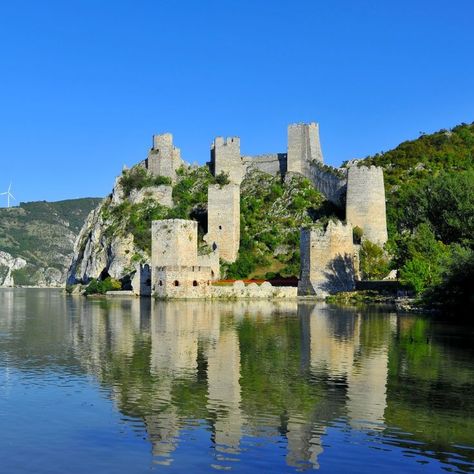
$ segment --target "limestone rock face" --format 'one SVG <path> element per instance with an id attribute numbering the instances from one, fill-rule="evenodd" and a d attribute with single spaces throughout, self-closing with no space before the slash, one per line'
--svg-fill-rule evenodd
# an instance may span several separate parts
<path id="1" fill-rule="evenodd" d="M 67 277 L 67 284 L 86 283 L 92 279 L 107 275 L 119 280 L 132 272 L 135 266 L 131 258 L 137 254 L 146 259 L 139 250 L 135 248 L 133 236 L 129 234 L 123 235 L 119 232 L 110 235 L 107 231 L 111 224 L 104 215 L 104 208 L 111 204 L 111 200 L 104 200 L 101 205 L 90 213 L 75 243 L 73 259 Z"/>
<path id="2" fill-rule="evenodd" d="M 0 251 L 0 287 L 13 287 L 15 283 L 13 278 L 12 271 L 17 270 L 24 268 L 27 264 L 26 260 L 19 258 L 13 258 L 10 254 L 6 252 Z"/>

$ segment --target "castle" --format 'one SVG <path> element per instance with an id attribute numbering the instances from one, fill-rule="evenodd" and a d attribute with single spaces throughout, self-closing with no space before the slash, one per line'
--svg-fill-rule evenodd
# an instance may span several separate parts
<path id="1" fill-rule="evenodd" d="M 219 279 L 219 260 L 232 263 L 238 258 L 240 238 L 240 185 L 247 172 L 254 169 L 284 178 L 288 173 L 297 173 L 307 177 L 328 200 L 345 209 L 346 222 L 331 222 L 324 228 L 302 229 L 300 242 L 301 266 L 298 295 L 323 297 L 331 293 L 354 289 L 357 272 L 359 246 L 354 242 L 353 229 L 359 228 L 363 239 L 382 245 L 387 241 L 387 234 L 383 169 L 375 167 L 367 167 L 354 160 L 345 168 L 337 169 L 324 164 L 317 123 L 293 124 L 288 126 L 287 152 L 252 156 L 241 156 L 239 137 L 216 137 L 211 146 L 210 160 L 207 164 L 213 176 L 226 174 L 230 184 L 210 186 L 208 192 L 208 231 L 204 238 L 210 249 L 206 255 L 198 255 L 197 222 L 175 219 L 153 222 L 152 235 L 151 292 L 159 297 L 192 298 L 219 296 L 251 297 L 296 296 L 296 290 L 278 289 L 268 284 L 245 287 L 241 281 L 231 288 L 213 286 L 212 282 Z M 173 183 L 177 180 L 177 170 L 183 163 L 179 149 L 174 146 L 172 134 L 167 133 L 153 136 L 153 145 L 144 164 L 153 175 L 169 177 Z"/>

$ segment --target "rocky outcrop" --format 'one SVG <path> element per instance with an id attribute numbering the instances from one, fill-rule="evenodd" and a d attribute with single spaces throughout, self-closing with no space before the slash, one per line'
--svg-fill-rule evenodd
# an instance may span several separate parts
<path id="1" fill-rule="evenodd" d="M 24 268 L 27 264 L 26 260 L 19 258 L 14 258 L 8 253 L 0 251 L 0 287 L 12 287 L 15 285 L 14 278 L 12 272 Z"/>

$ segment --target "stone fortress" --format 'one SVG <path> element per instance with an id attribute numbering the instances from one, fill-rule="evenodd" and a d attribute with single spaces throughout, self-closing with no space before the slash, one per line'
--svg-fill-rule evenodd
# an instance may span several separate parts
<path id="1" fill-rule="evenodd" d="M 175 219 L 152 222 L 151 293 L 164 298 L 248 297 L 286 297 L 307 296 L 324 297 L 331 293 L 354 290 L 358 267 L 358 245 L 354 243 L 353 230 L 356 226 L 362 230 L 362 238 L 381 245 L 387 241 L 387 234 L 383 169 L 372 166 L 368 168 L 355 160 L 342 169 L 324 165 L 319 136 L 319 124 L 292 124 L 288 126 L 287 152 L 252 156 L 241 156 L 239 137 L 217 137 L 211 145 L 210 160 L 207 164 L 213 175 L 227 174 L 230 184 L 210 186 L 208 191 L 208 231 L 204 238 L 210 249 L 207 255 L 198 255 L 197 222 Z M 298 173 L 308 178 L 328 200 L 345 210 L 346 223 L 329 221 L 326 227 L 315 224 L 314 228 L 301 230 L 300 248 L 301 258 L 301 272 L 298 288 L 276 288 L 267 282 L 259 286 L 253 283 L 246 287 L 243 282 L 237 282 L 232 286 L 216 286 L 211 283 L 220 278 L 219 261 L 235 262 L 238 256 L 240 236 L 240 185 L 247 172 L 253 169 L 284 178 L 289 173 Z M 167 177 L 176 182 L 178 168 L 183 165 L 180 150 L 173 145 L 173 136 L 169 133 L 154 136 L 152 149 L 143 164 L 154 175 Z"/>

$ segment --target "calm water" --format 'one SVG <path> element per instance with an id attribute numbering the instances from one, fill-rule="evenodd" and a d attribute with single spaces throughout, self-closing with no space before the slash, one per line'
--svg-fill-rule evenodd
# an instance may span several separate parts
<path id="1" fill-rule="evenodd" d="M 162 303 L 134 300 L 107 301 L 63 296 L 59 291 L 33 290 L 0 290 L 0 473 L 126 473 L 230 470 L 234 472 L 291 472 L 316 469 L 325 472 L 474 472 L 474 335 L 471 329 L 436 324 L 423 317 L 365 310 L 341 310 L 322 305 L 287 303 Z"/>

